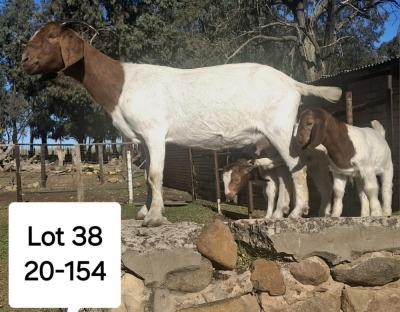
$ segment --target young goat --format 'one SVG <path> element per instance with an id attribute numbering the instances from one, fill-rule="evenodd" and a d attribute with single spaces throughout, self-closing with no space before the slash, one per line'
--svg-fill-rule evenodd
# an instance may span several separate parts
<path id="1" fill-rule="evenodd" d="M 289 171 L 283 162 L 275 163 L 270 158 L 262 158 L 254 161 L 254 165 L 243 159 L 239 159 L 237 162 L 226 165 L 223 169 L 223 178 L 225 195 L 228 202 L 234 200 L 239 192 L 246 186 L 249 180 L 253 180 L 263 188 L 263 195 L 267 204 L 267 210 L 265 218 L 282 218 L 284 214 L 288 214 L 290 207 L 290 195 L 292 194 L 293 184 Z"/>
<path id="2" fill-rule="evenodd" d="M 60 74 L 72 77 L 82 84 L 96 101 L 108 112 L 117 128 L 128 137 L 142 144 L 145 150 L 148 193 L 146 203 L 140 210 L 137 217 L 143 220 L 143 226 L 159 226 L 163 221 L 162 178 L 165 154 L 165 143 L 172 143 L 193 148 L 218 149 L 238 147 L 253 143 L 264 137 L 268 137 L 279 152 L 292 173 L 296 190 L 296 208 L 301 212 L 308 212 L 308 191 L 302 182 L 305 177 L 302 170 L 298 170 L 298 156 L 290 153 L 289 148 L 292 137 L 292 131 L 302 96 L 317 96 L 335 103 L 341 96 L 340 88 L 315 86 L 300 83 L 272 67 L 256 64 L 234 64 L 194 69 L 179 69 L 162 66 L 118 62 L 105 55 L 86 42 L 74 31 L 70 28 L 71 22 L 49 22 L 40 28 L 29 41 L 22 55 L 22 67 L 30 75 L 43 74 L 42 79 L 51 79 Z M 280 120 L 285 115 L 285 124 Z"/>
<path id="3" fill-rule="evenodd" d="M 263 194 L 267 204 L 267 212 L 265 218 L 281 218 L 289 212 L 293 188 L 293 182 L 290 176 L 290 172 L 280 156 L 267 140 L 263 140 L 256 143 L 256 151 L 253 156 L 249 148 L 244 150 L 244 153 L 249 155 L 255 159 L 254 164 L 250 164 L 245 160 L 241 160 L 223 167 L 223 177 L 225 194 L 228 201 L 233 200 L 242 188 L 246 186 L 249 180 L 253 178 L 255 169 L 261 178 L 256 180 L 263 188 Z M 318 216 L 329 216 L 331 208 L 331 201 L 333 189 L 331 177 L 329 173 L 327 156 L 325 151 L 317 149 L 311 149 L 309 150 L 303 150 L 300 155 L 302 162 L 307 166 L 307 173 L 313 181 L 321 197 L 321 201 Z M 296 211 L 292 211 L 290 217 L 297 217 Z"/>
<path id="4" fill-rule="evenodd" d="M 382 208 L 378 198 L 379 187 L 376 175 L 380 176 L 382 184 L 383 215 L 390 216 L 391 212 L 393 168 L 390 149 L 385 139 L 385 131 L 380 123 L 375 120 L 371 122 L 372 128 L 361 128 L 349 125 L 336 119 L 329 113 L 321 109 L 310 109 L 301 113 L 296 137 L 297 141 L 303 148 L 314 148 L 320 144 L 326 148 L 330 162 L 329 166 L 334 178 L 334 198 L 332 216 L 337 217 L 341 215 L 343 207 L 343 198 L 348 176 L 354 176 L 361 203 L 361 216 L 382 216 Z"/>

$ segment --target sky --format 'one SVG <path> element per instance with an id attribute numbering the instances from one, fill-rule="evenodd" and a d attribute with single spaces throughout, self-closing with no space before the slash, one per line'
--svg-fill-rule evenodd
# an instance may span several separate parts
<path id="1" fill-rule="evenodd" d="M 380 39 L 379 43 L 377 45 L 378 47 L 381 43 L 389 41 L 399 32 L 400 24 L 400 11 L 396 11 L 398 12 L 396 14 L 392 14 L 389 19 L 385 24 L 385 30 L 383 35 Z"/>

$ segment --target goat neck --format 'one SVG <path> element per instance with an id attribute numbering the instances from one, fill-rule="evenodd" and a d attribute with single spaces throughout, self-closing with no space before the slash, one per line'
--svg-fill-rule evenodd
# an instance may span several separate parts
<path id="1" fill-rule="evenodd" d="M 67 68 L 63 71 L 64 75 L 71 77 L 82 83 L 94 100 L 99 103 L 110 115 L 118 104 L 119 99 L 124 83 L 124 71 L 121 63 L 113 59 L 102 53 L 86 42 L 84 44 L 84 57 L 78 62 Z"/>
<path id="2" fill-rule="evenodd" d="M 329 115 L 326 130 L 326 134 L 322 143 L 325 147 L 327 149 L 328 155 L 331 160 L 335 165 L 337 167 L 341 169 L 348 169 L 352 167 L 351 160 L 355 153 L 355 149 L 353 144 L 349 136 L 348 131 L 348 125 L 343 122 L 338 120 L 331 115 Z"/>

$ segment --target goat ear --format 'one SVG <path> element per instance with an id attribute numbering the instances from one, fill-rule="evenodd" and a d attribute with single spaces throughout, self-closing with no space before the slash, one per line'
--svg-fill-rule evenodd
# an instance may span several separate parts
<path id="1" fill-rule="evenodd" d="M 325 138 L 327 121 L 325 120 L 321 120 L 321 122 L 315 123 L 314 124 L 311 131 L 310 138 L 310 142 L 308 146 L 306 147 L 310 148 L 314 148 L 321 144 Z"/>
<path id="2" fill-rule="evenodd" d="M 60 41 L 61 51 L 62 57 L 66 68 L 67 68 L 82 59 L 84 54 L 84 43 L 82 39 L 78 36 L 71 30 L 66 30 L 63 34 Z"/>

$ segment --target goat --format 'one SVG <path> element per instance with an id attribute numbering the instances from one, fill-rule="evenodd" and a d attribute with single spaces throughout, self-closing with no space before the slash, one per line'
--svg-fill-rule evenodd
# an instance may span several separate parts
<path id="1" fill-rule="evenodd" d="M 114 60 L 102 53 L 86 42 L 69 26 L 71 22 L 63 23 L 56 21 L 46 23 L 32 36 L 22 54 L 22 67 L 27 74 L 33 75 L 42 74 L 42 80 L 52 79 L 61 74 L 71 77 L 82 83 L 94 100 L 102 106 L 111 117 L 115 126 L 124 134 L 135 142 L 140 142 L 145 149 L 148 193 L 145 205 L 140 210 L 136 218 L 143 219 L 143 226 L 160 226 L 163 221 L 162 177 L 163 173 L 166 143 L 172 143 L 192 148 L 202 148 L 214 150 L 244 146 L 255 142 L 261 138 L 268 137 L 279 152 L 291 171 L 296 190 L 296 208 L 300 211 L 308 212 L 308 191 L 302 182 L 305 178 L 302 168 L 296 167 L 299 162 L 298 155 L 291 155 L 289 149 L 292 137 L 292 131 L 302 96 L 317 96 L 334 103 L 341 97 L 341 89 L 334 87 L 325 87 L 308 85 L 298 82 L 281 72 L 269 66 L 248 63 L 232 64 L 193 69 L 179 69 L 162 66 L 121 62 Z"/>
<path id="2" fill-rule="evenodd" d="M 223 168 L 223 175 L 224 189 L 227 201 L 232 200 L 247 183 L 252 177 L 252 173 L 258 169 L 258 173 L 262 179 L 257 182 L 263 186 L 263 195 L 267 202 L 267 212 L 265 218 L 282 218 L 284 214 L 288 213 L 290 209 L 290 201 L 293 188 L 293 185 L 288 168 L 284 164 L 283 160 L 266 138 L 256 143 L 256 150 L 253 154 L 254 147 L 247 147 L 243 149 L 243 153 L 255 159 L 254 166 L 243 160 L 228 165 Z M 331 201 L 333 189 L 331 177 L 329 173 L 326 151 L 320 147 L 318 149 L 302 150 L 300 154 L 301 160 L 307 169 L 307 173 L 313 181 L 321 197 L 321 201 L 318 216 L 329 216 L 331 208 Z M 293 215 L 292 211 L 290 217 L 298 217 Z M 276 208 L 274 211 L 275 205 L 276 201 Z"/>
<path id="3" fill-rule="evenodd" d="M 252 179 L 263 188 L 263 195 L 267 203 L 267 210 L 265 218 L 281 218 L 289 212 L 290 196 L 292 192 L 293 183 L 291 179 L 290 173 L 284 163 L 276 162 L 268 158 L 261 158 L 255 160 L 253 165 L 244 159 L 239 159 L 237 162 L 226 165 L 223 169 L 223 175 L 224 189 L 227 201 L 228 202 L 234 199 L 243 187 Z M 258 173 L 260 177 L 255 178 L 253 175 Z"/>
<path id="4" fill-rule="evenodd" d="M 297 141 L 303 148 L 314 148 L 321 143 L 327 150 L 329 161 L 329 167 L 332 172 L 334 180 L 334 196 L 332 216 L 337 217 L 341 216 L 343 205 L 343 198 L 348 176 L 354 177 L 361 202 L 361 216 L 372 216 L 391 215 L 393 167 L 390 149 L 385 139 L 385 131 L 381 124 L 375 120 L 371 122 L 372 128 L 363 128 L 352 126 L 338 120 L 325 110 L 317 108 L 304 111 L 300 114 L 299 125 L 296 137 Z M 377 179 L 377 175 L 381 177 L 382 187 L 381 192 L 383 204 L 383 212 L 378 197 L 379 187 Z"/>

